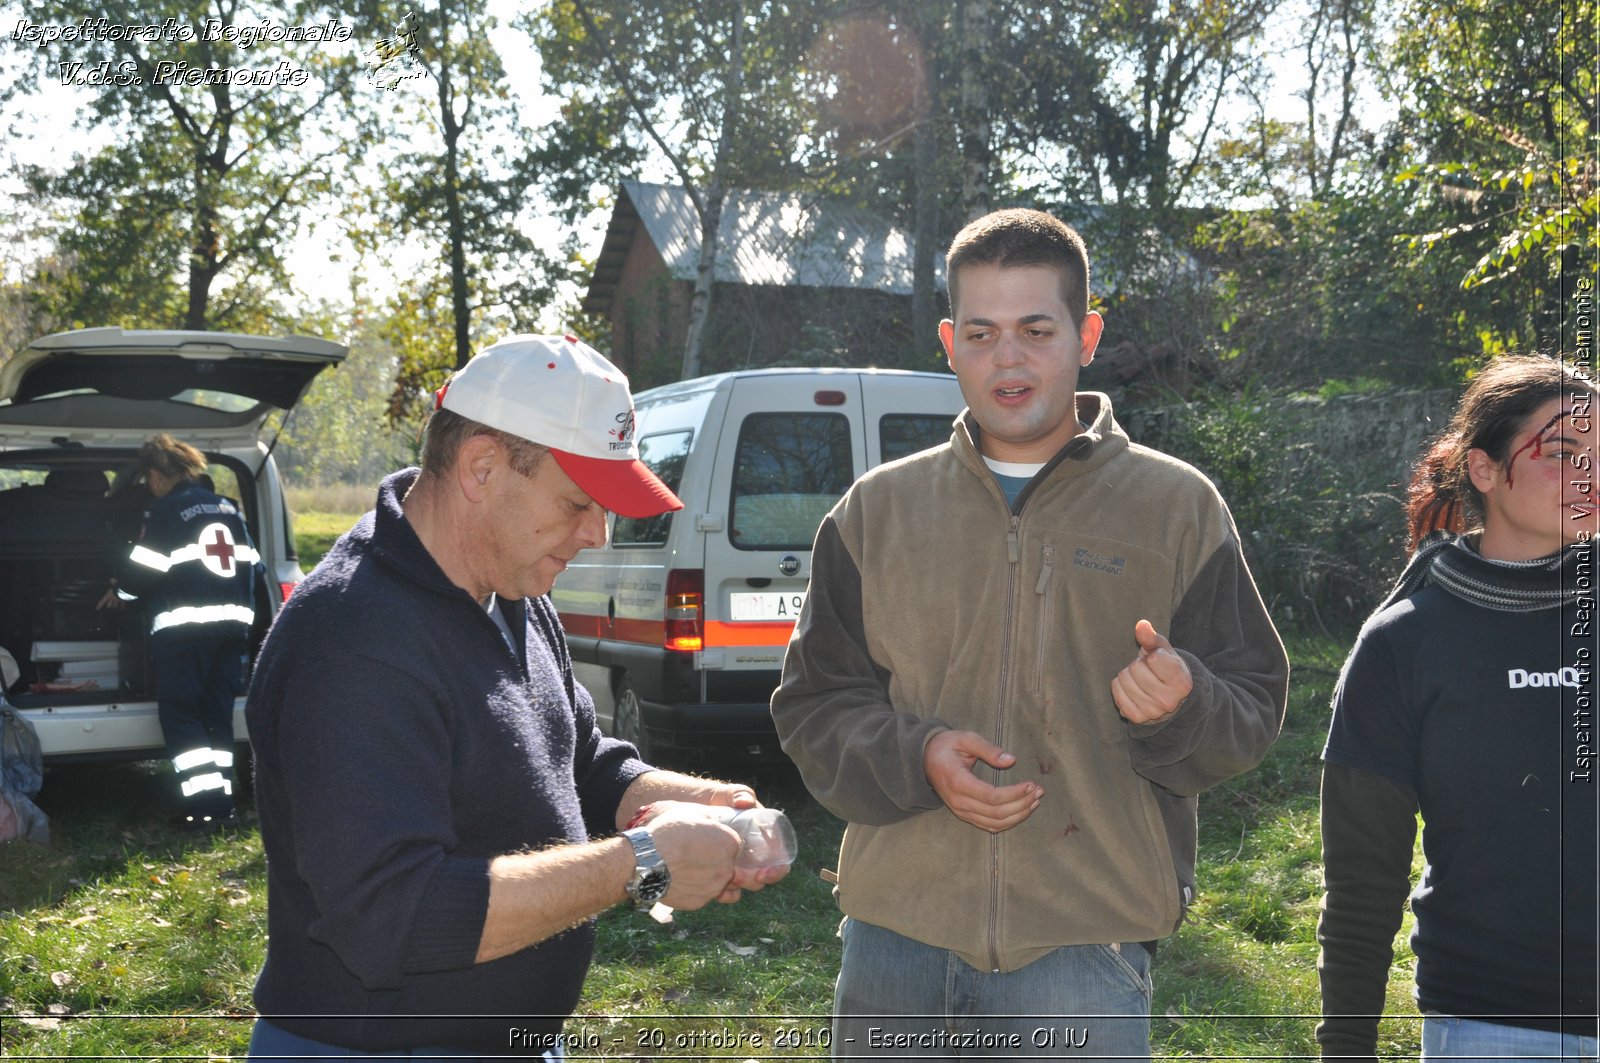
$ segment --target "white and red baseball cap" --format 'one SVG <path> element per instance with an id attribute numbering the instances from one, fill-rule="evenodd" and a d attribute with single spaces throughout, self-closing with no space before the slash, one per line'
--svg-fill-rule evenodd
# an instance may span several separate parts
<path id="1" fill-rule="evenodd" d="M 490 346 L 471 359 L 438 393 L 437 405 L 472 420 L 549 448 L 558 465 L 582 490 L 603 507 L 625 517 L 644 518 L 683 508 L 683 502 L 639 460 L 633 404 L 626 376 L 595 350 L 572 336 L 515 335 Z"/>

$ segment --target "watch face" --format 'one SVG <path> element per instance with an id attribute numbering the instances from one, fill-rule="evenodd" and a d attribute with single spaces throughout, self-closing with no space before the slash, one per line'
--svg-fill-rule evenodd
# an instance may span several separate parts
<path id="1" fill-rule="evenodd" d="M 669 877 L 664 866 L 646 870 L 637 868 L 633 885 L 630 891 L 636 903 L 643 905 L 651 905 L 660 900 L 669 889 Z"/>

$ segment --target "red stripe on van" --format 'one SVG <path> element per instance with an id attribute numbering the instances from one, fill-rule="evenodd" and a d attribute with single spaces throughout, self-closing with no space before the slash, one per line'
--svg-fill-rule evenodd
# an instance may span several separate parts
<path id="1" fill-rule="evenodd" d="M 647 620 L 622 618 L 612 621 L 600 616 L 562 612 L 559 616 L 564 630 L 569 636 L 603 638 L 642 644 L 662 645 L 665 637 L 665 623 L 661 620 Z"/>
<path id="2" fill-rule="evenodd" d="M 559 619 L 567 636 L 590 637 L 606 637 L 608 633 L 604 629 L 607 625 L 603 617 L 563 612 L 559 612 Z"/>
<path id="3" fill-rule="evenodd" d="M 708 621 L 705 625 L 705 639 L 707 647 L 724 646 L 787 646 L 795 624 L 789 621 L 771 622 L 728 622 Z"/>
<path id="4" fill-rule="evenodd" d="M 559 617 L 568 636 L 605 638 L 638 644 L 660 646 L 665 640 L 665 623 L 661 621 L 620 618 L 612 622 L 600 616 L 562 612 Z M 782 647 L 787 645 L 794 626 L 793 622 L 711 622 L 705 624 L 705 644 L 708 648 L 730 646 L 763 646 Z"/>
<path id="5" fill-rule="evenodd" d="M 623 641 L 644 644 L 662 645 L 666 636 L 666 624 L 662 619 L 652 620 L 618 618 L 611 626 L 612 633 L 610 637 Z"/>

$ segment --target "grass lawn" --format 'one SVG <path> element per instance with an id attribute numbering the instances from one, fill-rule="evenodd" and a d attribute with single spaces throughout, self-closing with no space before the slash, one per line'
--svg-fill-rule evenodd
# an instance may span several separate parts
<path id="1" fill-rule="evenodd" d="M 39 799 L 52 821 L 50 846 L 0 845 L 0 1055 L 39 1058 L 160 1055 L 204 1058 L 243 1054 L 252 1016 L 250 991 L 266 941 L 265 864 L 257 832 L 194 841 L 171 832 L 165 822 L 174 799 L 165 765 L 145 764 L 53 770 Z M 1160 947 L 1155 974 L 1154 1033 L 1160 1058 L 1315 1057 L 1312 1033 L 1317 1007 L 1314 928 L 1320 889 L 1316 802 L 1318 762 L 1329 692 L 1344 648 L 1324 641 L 1295 641 L 1290 648 L 1297 668 L 1285 734 L 1261 767 L 1202 799 L 1200 895 L 1184 928 Z M 734 905 L 678 915 L 667 927 L 620 907 L 600 917 L 597 955 L 572 1032 L 572 1058 L 765 1058 L 826 1056 L 826 1018 L 838 962 L 837 909 L 816 870 L 833 866 L 842 825 L 811 801 L 790 771 L 768 771 L 751 779 L 769 802 L 787 809 L 800 831 L 801 862 L 785 882 Z M 1415 1055 L 1418 1025 L 1410 993 L 1409 956 L 1402 946 L 1391 983 L 1386 1053 Z M 354 518 L 311 513 L 297 516 L 302 564 L 308 569 Z"/>
<path id="2" fill-rule="evenodd" d="M 301 566 L 308 574 L 336 540 L 354 525 L 361 514 L 317 512 L 295 513 L 294 526 L 297 551 Z"/>

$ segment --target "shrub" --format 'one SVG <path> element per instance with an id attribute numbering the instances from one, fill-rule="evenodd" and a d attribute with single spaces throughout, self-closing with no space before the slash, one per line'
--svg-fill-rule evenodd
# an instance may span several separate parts
<path id="1" fill-rule="evenodd" d="M 1410 393 L 1361 407 L 1250 387 L 1237 395 L 1211 392 L 1183 406 L 1129 414 L 1133 437 L 1192 463 L 1213 481 L 1229 504 L 1260 591 L 1276 621 L 1286 629 L 1347 635 L 1381 599 L 1404 561 L 1401 472 L 1430 426 L 1425 416 L 1419 420 L 1409 411 L 1438 404 L 1429 393 Z"/>

